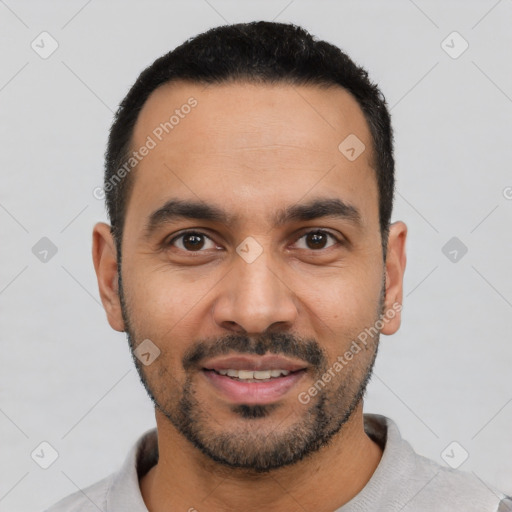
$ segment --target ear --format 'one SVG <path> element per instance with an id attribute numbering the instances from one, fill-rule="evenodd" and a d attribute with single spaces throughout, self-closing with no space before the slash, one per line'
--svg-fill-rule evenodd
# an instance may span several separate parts
<path id="1" fill-rule="evenodd" d="M 405 250 L 407 231 L 407 227 L 402 221 L 398 221 L 390 225 L 387 249 L 386 267 L 386 273 L 385 306 L 384 314 L 387 319 L 384 326 L 381 330 L 382 334 L 390 335 L 395 333 L 399 329 L 401 321 L 401 314 L 403 295 L 403 280 L 406 264 L 406 248 Z"/>
<path id="2" fill-rule="evenodd" d="M 92 254 L 101 300 L 107 315 L 108 322 L 113 329 L 123 333 L 125 329 L 122 315 L 120 299 L 118 291 L 118 276 L 117 253 L 110 226 L 104 223 L 98 223 L 94 226 L 93 233 L 93 241 Z"/>

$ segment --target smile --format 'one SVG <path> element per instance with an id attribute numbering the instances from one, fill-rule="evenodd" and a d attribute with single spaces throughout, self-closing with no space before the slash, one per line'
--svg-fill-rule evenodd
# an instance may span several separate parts
<path id="1" fill-rule="evenodd" d="M 213 370 L 203 369 L 202 373 L 205 377 L 207 382 L 222 399 L 238 404 L 243 403 L 248 405 L 265 404 L 269 404 L 285 397 L 285 395 L 291 391 L 306 374 L 306 370 L 302 369 L 291 372 L 286 370 L 275 369 L 275 370 L 252 371 L 228 369 L 224 370 Z"/>
<path id="2" fill-rule="evenodd" d="M 222 369 L 217 370 L 212 370 L 222 375 L 237 379 L 242 380 L 249 382 L 267 381 L 271 379 L 280 377 L 282 375 L 286 376 L 290 373 L 288 370 L 280 369 L 274 369 L 254 371 L 250 370 Z"/>

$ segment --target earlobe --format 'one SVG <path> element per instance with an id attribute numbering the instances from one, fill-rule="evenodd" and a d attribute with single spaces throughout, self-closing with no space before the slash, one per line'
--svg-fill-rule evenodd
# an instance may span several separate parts
<path id="1" fill-rule="evenodd" d="M 120 301 L 118 285 L 118 276 L 117 253 L 115 243 L 112 235 L 110 226 L 105 223 L 98 223 L 94 226 L 93 233 L 92 256 L 97 279 L 100 296 L 102 303 L 107 315 L 108 322 L 113 329 L 122 332 L 125 330 Z"/>
<path id="2" fill-rule="evenodd" d="M 393 334 L 399 329 L 401 321 L 401 312 L 403 297 L 403 280 L 406 264 L 406 247 L 407 227 L 402 221 L 397 221 L 390 226 L 386 264 L 385 307 L 384 316 L 386 321 L 381 333 L 388 335 Z"/>

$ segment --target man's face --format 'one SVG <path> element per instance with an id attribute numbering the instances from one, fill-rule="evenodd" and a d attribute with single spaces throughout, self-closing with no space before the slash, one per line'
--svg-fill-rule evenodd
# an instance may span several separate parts
<path id="1" fill-rule="evenodd" d="M 132 149 L 139 149 L 151 137 L 156 144 L 133 171 L 134 185 L 128 202 L 122 245 L 121 294 L 124 324 L 133 350 L 146 339 L 160 349 L 160 355 L 148 366 L 135 359 L 139 373 L 159 412 L 201 451 L 222 464 L 261 471 L 294 463 L 323 446 L 347 422 L 361 399 L 376 355 L 378 336 L 373 337 L 341 370 L 333 371 L 333 365 L 363 330 L 372 327 L 385 309 L 385 278 L 378 210 L 378 192 L 375 171 L 370 167 L 372 140 L 363 115 L 354 97 L 340 88 L 329 88 L 230 84 L 205 87 L 178 82 L 160 88 L 150 96 L 136 123 Z M 204 210 L 191 216 L 173 216 L 164 207 L 170 200 L 199 203 Z M 367 149 L 353 161 L 337 148 L 351 134 L 363 142 Z M 193 109 L 181 109 L 180 121 L 167 133 L 155 130 L 192 97 L 198 102 Z M 333 215 L 319 207 L 310 215 L 285 216 L 290 208 L 303 213 L 316 201 L 338 207 Z M 228 223 L 204 214 L 208 206 L 231 217 Z M 331 379 L 312 394 L 308 390 L 331 368 Z"/>

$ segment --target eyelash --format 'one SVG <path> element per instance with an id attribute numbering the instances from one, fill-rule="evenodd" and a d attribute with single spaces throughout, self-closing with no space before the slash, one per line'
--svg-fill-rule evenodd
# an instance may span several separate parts
<path id="1" fill-rule="evenodd" d="M 330 232 L 322 229 L 313 229 L 303 233 L 295 239 L 295 243 L 299 240 L 305 237 L 310 234 L 324 234 L 330 236 L 338 245 L 342 245 L 343 241 Z M 173 246 L 174 242 L 187 236 L 188 235 L 197 235 L 205 237 L 213 241 L 207 234 L 200 231 L 190 230 L 192 231 L 185 231 L 174 237 L 168 242 L 164 245 L 169 246 Z M 336 245 L 336 244 L 331 245 L 331 246 L 319 249 L 304 249 L 314 252 L 321 252 L 322 250 L 326 250 Z M 185 249 L 179 249 L 191 254 L 205 252 L 204 250 L 193 251 L 189 251 Z"/>

